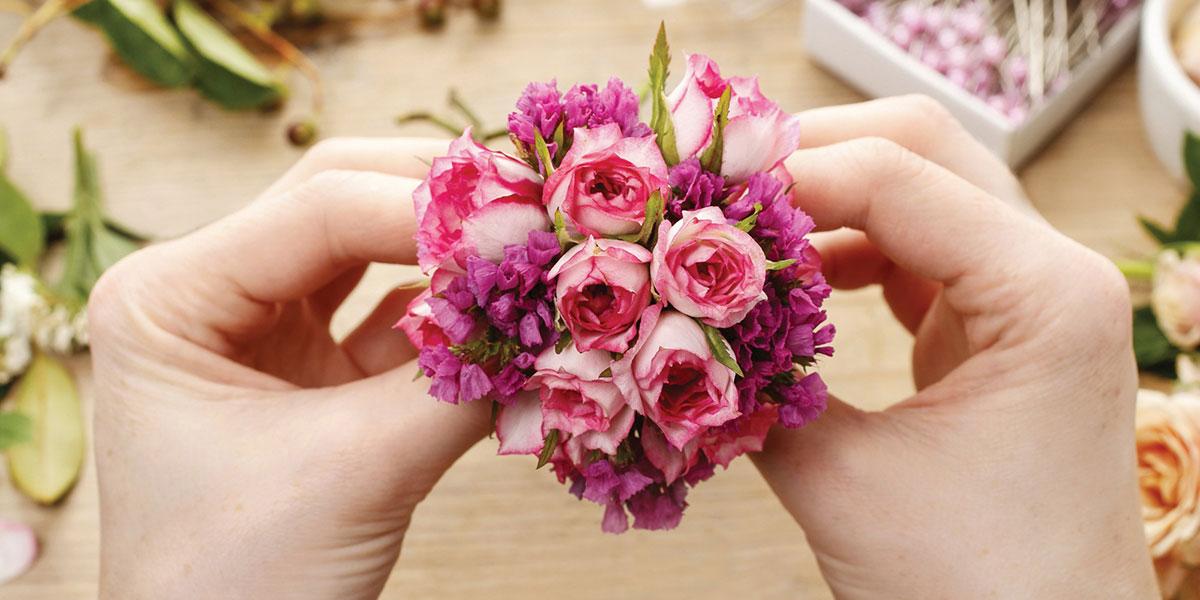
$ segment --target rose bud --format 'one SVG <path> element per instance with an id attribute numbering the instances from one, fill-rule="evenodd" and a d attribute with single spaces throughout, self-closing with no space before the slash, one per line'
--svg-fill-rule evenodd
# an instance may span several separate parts
<path id="1" fill-rule="evenodd" d="M 1153 288 L 1151 296 L 1151 306 L 1161 329 L 1170 342 L 1184 351 L 1193 351 L 1200 343 L 1200 250 L 1190 250 L 1181 255 L 1177 250 L 1165 250 L 1159 255 L 1153 280 Z"/>
<path id="2" fill-rule="evenodd" d="M 450 145 L 448 156 L 433 159 L 429 177 L 412 193 L 417 221 L 418 262 L 425 274 L 443 268 L 460 273 L 464 273 L 467 258 L 476 255 L 496 263 L 503 258 L 505 245 L 525 244 L 529 231 L 549 229 L 551 225 L 541 201 L 541 177 L 524 162 L 500 152 L 493 151 L 472 140 L 469 130 Z"/>
<path id="3" fill-rule="evenodd" d="M 651 275 L 654 287 L 664 301 L 680 312 L 697 318 L 714 327 L 725 328 L 740 322 L 757 303 L 766 297 L 763 291 L 766 277 L 766 257 L 761 247 L 749 234 L 727 223 L 719 207 L 711 207 L 700 210 L 684 212 L 683 218 L 675 224 L 665 221 L 661 224 L 651 266 Z"/>
<path id="4" fill-rule="evenodd" d="M 1137 404 L 1136 445 L 1144 529 L 1159 578 L 1164 597 L 1173 597 L 1189 569 L 1200 565 L 1200 478 L 1197 473 L 1200 468 L 1200 396 L 1189 393 L 1177 393 L 1172 396 L 1149 390 L 1139 390 Z"/>
<path id="5" fill-rule="evenodd" d="M 716 63 L 705 55 L 693 54 L 688 56 L 687 68 L 683 78 L 667 99 L 674 126 L 678 153 L 681 161 L 701 156 L 711 143 L 715 108 L 727 86 L 732 89 L 727 123 L 723 131 L 723 156 L 720 173 L 730 185 L 742 182 L 757 172 L 769 171 L 799 147 L 799 118 L 782 110 L 776 104 L 761 93 L 757 78 L 722 78 Z"/>
<path id="6" fill-rule="evenodd" d="M 680 450 L 711 427 L 718 426 L 739 416 L 737 392 L 734 373 L 715 358 L 700 326 L 695 320 L 678 312 L 662 311 L 660 305 L 652 305 L 642 316 L 637 344 L 612 366 L 615 381 L 631 406 L 655 422 L 673 447 Z"/>
<path id="7" fill-rule="evenodd" d="M 570 249 L 549 272 L 549 277 L 556 277 L 556 304 L 577 349 L 582 353 L 596 348 L 620 353 L 626 351 L 635 335 L 638 318 L 650 302 L 650 273 L 648 265 L 652 257 L 649 251 L 635 243 L 589 237 L 586 242 Z"/>
<path id="8" fill-rule="evenodd" d="M 623 137 L 619 124 L 609 123 L 592 129 L 579 128 L 574 131 L 574 142 L 560 165 L 546 181 L 544 196 L 550 217 L 561 211 L 566 223 L 572 230 L 597 237 L 629 234 L 639 231 L 645 218 L 645 204 L 654 191 L 665 191 L 668 176 L 667 167 L 652 136 Z"/>
<path id="9" fill-rule="evenodd" d="M 450 345 L 450 341 L 442 329 L 435 321 L 432 308 L 427 302 L 432 296 L 432 290 L 426 289 L 411 301 L 404 316 L 396 323 L 395 328 L 402 330 L 408 337 L 417 351 L 430 344 Z"/>
<path id="10" fill-rule="evenodd" d="M 627 436 L 633 424 L 634 412 L 627 404 L 620 391 L 612 382 L 611 376 L 601 375 L 613 365 L 608 352 L 597 350 L 581 353 L 569 345 L 560 354 L 550 347 L 538 357 L 534 365 L 536 370 L 526 388 L 540 390 L 543 433 L 556 429 L 562 434 L 571 436 L 566 445 L 568 453 L 575 462 L 582 462 L 584 450 L 598 450 L 610 455 L 615 454 L 618 446 Z"/>

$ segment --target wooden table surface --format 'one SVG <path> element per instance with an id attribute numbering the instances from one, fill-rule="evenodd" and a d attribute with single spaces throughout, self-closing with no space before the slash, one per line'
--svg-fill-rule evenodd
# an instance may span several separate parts
<path id="1" fill-rule="evenodd" d="M 829 598 L 801 532 L 745 459 L 693 492 L 684 523 L 674 532 L 607 535 L 599 531 L 600 508 L 574 499 L 545 472 L 534 472 L 530 460 L 494 457 L 495 440 L 484 441 L 465 456 L 419 509 L 384 598 L 524 598 L 569 591 L 574 598 Z M 767 93 L 792 110 L 861 100 L 861 96 L 807 61 L 799 35 L 800 1 L 790 1 L 746 22 L 726 14 L 717 0 L 700 0 L 664 11 L 649 10 L 638 0 L 508 0 L 502 23 L 485 27 L 468 14 L 456 15 L 443 33 L 423 34 L 410 19 L 349 27 L 323 36 L 310 52 L 327 81 L 329 106 L 322 128 L 328 136 L 385 136 L 433 132 L 419 127 L 398 130 L 391 117 L 405 110 L 441 106 L 447 89 L 455 86 L 498 126 L 526 81 L 558 78 L 560 82 L 603 81 L 613 74 L 640 83 L 655 28 L 665 17 L 674 49 L 706 52 L 719 61 L 726 73 L 760 74 Z M 282 124 L 303 108 L 306 91 L 298 84 L 296 101 L 276 115 L 225 113 L 188 92 L 152 90 L 114 65 L 98 35 L 73 22 L 59 22 L 34 41 L 0 84 L 0 122 L 12 136 L 11 175 L 42 208 L 67 206 L 71 186 L 70 127 L 85 125 L 89 145 L 97 150 L 111 214 L 133 227 L 160 236 L 179 235 L 244 206 L 300 155 L 281 140 Z M 1127 256 L 1150 249 L 1134 224 L 1135 212 L 1168 219 L 1184 197 L 1150 153 L 1139 119 L 1135 67 L 1130 63 L 1020 175 L 1034 203 L 1061 231 L 1111 256 Z M 58 508 L 36 507 L 0 478 L 0 515 L 32 522 L 44 544 L 43 555 L 30 573 L 0 589 L 0 599 L 55 600 L 96 596 L 98 524 L 94 468 L 89 460 L 76 491 Z M 827 306 L 838 328 L 837 357 L 822 363 L 821 370 L 835 394 L 864 407 L 883 407 L 909 394 L 909 336 L 892 321 L 877 290 L 835 294 Z M 375 269 L 334 324 L 344 331 L 400 276 L 395 270 Z M 85 358 L 73 362 L 90 413 L 90 371 Z M 0 14 L 0 39 L 16 30 L 17 16 Z"/>

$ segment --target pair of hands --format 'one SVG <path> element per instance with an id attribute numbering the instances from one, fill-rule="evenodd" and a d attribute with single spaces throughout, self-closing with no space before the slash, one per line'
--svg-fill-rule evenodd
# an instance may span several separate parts
<path id="1" fill-rule="evenodd" d="M 918 393 L 882 412 L 863 412 L 832 398 L 827 413 L 801 431 L 774 431 L 755 463 L 807 536 L 827 581 L 838 597 L 1154 597 L 1155 583 L 1141 528 L 1132 446 L 1136 374 L 1130 347 L 1129 302 L 1123 279 L 1106 260 L 1054 231 L 1029 207 L 1015 178 L 934 102 L 911 96 L 802 113 L 805 148 L 789 159 L 795 199 L 825 231 L 818 241 L 830 283 L 842 289 L 879 284 L 897 319 L 916 335 L 912 369 Z M 397 557 L 413 510 L 454 460 L 489 432 L 486 403 L 454 407 L 429 400 L 404 336 L 386 334 L 416 291 L 395 290 L 341 343 L 329 334 L 329 320 L 371 262 L 414 263 L 411 193 L 444 142 L 400 139 L 331 141 L 316 147 L 252 206 L 192 235 L 139 252 L 104 275 L 89 305 L 97 389 L 96 438 L 101 508 L 103 598 L 370 598 L 381 590 Z"/>

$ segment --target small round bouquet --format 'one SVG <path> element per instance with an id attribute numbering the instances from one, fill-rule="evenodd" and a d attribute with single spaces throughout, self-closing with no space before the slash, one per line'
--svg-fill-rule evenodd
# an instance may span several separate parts
<path id="1" fill-rule="evenodd" d="M 516 157 L 478 145 L 468 131 L 450 145 L 449 155 L 433 160 L 428 178 L 415 193 L 419 264 L 432 281 L 398 325 L 420 350 L 419 367 L 432 381 L 429 394 L 446 403 L 491 402 L 500 454 L 528 454 L 549 465 L 576 496 L 604 505 L 602 530 L 616 533 L 634 528 L 671 529 L 681 522 L 687 491 L 745 452 L 760 450 L 771 426 L 800 427 L 816 418 L 826 406 L 826 386 L 812 368 L 818 355 L 831 355 L 834 331 L 821 307 L 830 290 L 820 272 L 820 257 L 807 240 L 813 221 L 790 203 L 790 177 L 781 162 L 800 146 L 797 120 L 761 94 L 756 78 L 724 78 L 710 58 L 690 54 L 682 81 L 668 94 L 665 88 L 670 56 L 662 28 L 650 57 L 649 123 L 639 120 L 639 98 L 618 78 L 604 85 L 576 85 L 561 94 L 554 82 L 529 84 L 507 121 Z"/>

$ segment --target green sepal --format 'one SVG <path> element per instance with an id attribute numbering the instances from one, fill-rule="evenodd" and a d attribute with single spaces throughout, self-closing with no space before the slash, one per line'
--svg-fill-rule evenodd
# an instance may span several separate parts
<path id="1" fill-rule="evenodd" d="M 286 94 L 286 88 L 281 80 L 246 49 L 218 22 L 189 0 L 175 0 L 173 11 L 176 24 L 192 52 L 199 58 L 194 85 L 204 96 L 228 109 L 237 110 L 263 107 L 279 102 Z"/>
<path id="2" fill-rule="evenodd" d="M 196 61 L 177 31 L 168 20 L 155 0 L 93 0 L 76 9 L 72 14 L 81 20 L 96 26 L 106 35 L 114 51 L 131 68 L 158 85 L 170 88 L 181 87 L 190 84 L 196 72 Z"/>
<path id="3" fill-rule="evenodd" d="M 536 469 L 540 469 L 549 463 L 559 442 L 560 432 L 556 429 L 552 429 L 547 435 L 545 439 L 543 448 L 539 456 Z"/>
<path id="4" fill-rule="evenodd" d="M 553 139 L 556 144 L 555 160 L 561 161 L 570 147 L 566 140 L 565 123 L 561 119 L 553 134 Z"/>
<path id="5" fill-rule="evenodd" d="M 553 162 L 546 143 L 539 132 L 535 130 L 535 151 L 541 165 L 544 176 L 548 178 L 553 174 L 554 170 Z"/>
<path id="6" fill-rule="evenodd" d="M 565 218 L 561 210 L 556 210 L 554 218 L 554 228 L 556 236 L 561 248 L 565 249 L 571 246 L 582 242 L 583 241 L 570 235 L 565 223 Z"/>
<path id="7" fill-rule="evenodd" d="M 555 350 L 556 354 L 561 354 L 572 342 L 572 337 L 569 331 L 562 331 L 559 338 L 555 344 Z"/>
<path id="8" fill-rule="evenodd" d="M 1145 369 L 1151 369 L 1174 360 L 1179 351 L 1162 332 L 1158 324 L 1157 319 L 1150 307 L 1144 307 L 1135 310 L 1133 314 L 1133 332 L 1132 337 L 1135 357 L 1139 367 Z"/>
<path id="9" fill-rule="evenodd" d="M 727 341 L 716 327 L 703 323 L 699 323 L 704 333 L 709 346 L 715 357 L 721 364 L 727 367 L 737 375 L 744 376 L 743 372 L 735 359 L 732 355 L 731 349 Z"/>
<path id="10" fill-rule="evenodd" d="M 729 107 L 731 100 L 732 86 L 727 85 L 719 100 L 714 113 L 711 142 L 700 158 L 702 167 L 709 172 L 720 174 L 723 158 L 723 131 L 728 122 Z"/>
<path id="11" fill-rule="evenodd" d="M 1200 241 L 1200 187 L 1190 197 L 1180 211 L 1176 221 L 1173 241 Z"/>
<path id="12" fill-rule="evenodd" d="M 778 261 L 774 261 L 768 260 L 766 263 L 766 271 L 776 271 L 785 269 L 791 266 L 797 262 L 797 259 L 792 258 Z"/>
<path id="13" fill-rule="evenodd" d="M 763 205 L 760 203 L 755 203 L 752 210 L 752 213 L 738 222 L 735 227 L 743 231 L 748 233 L 752 231 L 756 225 L 758 216 L 763 209 Z"/>
<path id="14" fill-rule="evenodd" d="M 647 245 L 654 235 L 659 225 L 663 220 L 665 209 L 664 202 L 660 191 L 656 190 L 646 199 L 643 224 L 638 233 L 616 236 L 619 240 Z"/>
<path id="15" fill-rule="evenodd" d="M 665 88 L 669 74 L 670 52 L 663 21 L 660 25 L 649 61 L 649 81 L 651 100 L 651 117 L 649 125 L 656 135 L 656 140 L 667 166 L 678 164 L 680 160 L 673 122 L 667 104 Z"/>

